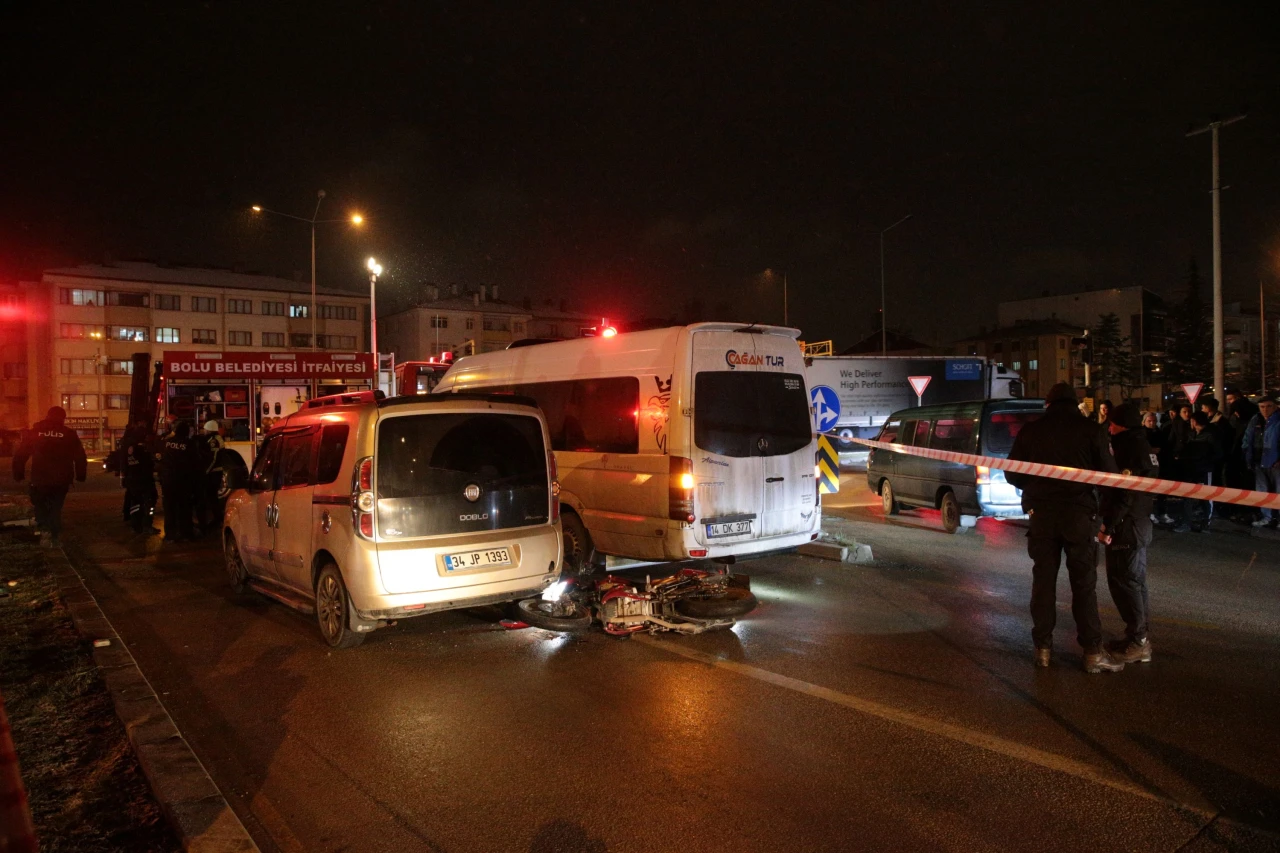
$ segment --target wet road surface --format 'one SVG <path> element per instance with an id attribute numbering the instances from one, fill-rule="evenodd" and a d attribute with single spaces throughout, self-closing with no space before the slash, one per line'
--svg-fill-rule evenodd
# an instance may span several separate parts
<path id="1" fill-rule="evenodd" d="M 68 551 L 189 741 L 263 850 L 307 851 L 1000 850 L 1149 850 L 1280 849 L 1280 543 L 1236 534 L 1158 535 L 1151 558 L 1154 661 L 1111 676 L 1081 673 L 1063 573 L 1055 668 L 1037 672 L 1030 663 L 1029 570 L 1021 525 L 982 520 L 974 532 L 949 537 L 934 512 L 905 513 L 887 521 L 856 475 L 827 504 L 830 529 L 873 545 L 876 564 L 856 567 L 789 555 L 743 564 L 762 606 L 732 631 L 687 638 L 562 637 L 533 629 L 505 631 L 494 608 L 424 616 L 374 634 L 360 649 L 332 652 L 322 644 L 313 621 L 264 598 L 230 593 L 215 544 L 134 539 L 121 524 L 115 481 L 97 474 L 68 499 Z M 1122 629 L 1102 583 L 1103 625 L 1112 636 Z"/>

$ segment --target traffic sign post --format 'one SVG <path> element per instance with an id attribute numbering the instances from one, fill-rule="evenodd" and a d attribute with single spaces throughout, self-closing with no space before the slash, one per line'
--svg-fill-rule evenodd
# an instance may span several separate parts
<path id="1" fill-rule="evenodd" d="M 1180 385 L 1188 399 L 1190 405 L 1194 407 L 1196 401 L 1204 386 L 1203 383 L 1188 383 Z"/>
<path id="2" fill-rule="evenodd" d="M 836 391 L 829 386 L 819 385 L 812 387 L 810 394 L 814 413 L 816 432 L 821 433 L 826 433 L 835 427 L 838 422 L 841 411 L 839 397 Z"/>
<path id="3" fill-rule="evenodd" d="M 931 380 L 932 376 L 909 376 L 908 379 L 917 396 L 917 406 L 922 406 L 922 395 L 929 384 Z"/>

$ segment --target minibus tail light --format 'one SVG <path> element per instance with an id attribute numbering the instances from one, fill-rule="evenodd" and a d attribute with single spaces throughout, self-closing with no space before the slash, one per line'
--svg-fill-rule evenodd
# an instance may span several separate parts
<path id="1" fill-rule="evenodd" d="M 695 483 L 692 467 L 692 462 L 688 457 L 669 456 L 669 519 L 692 524 L 695 520 L 694 507 L 694 491 Z"/>
<path id="2" fill-rule="evenodd" d="M 990 467 L 980 465 L 976 467 L 976 484 L 981 485 L 987 485 L 991 483 Z"/>

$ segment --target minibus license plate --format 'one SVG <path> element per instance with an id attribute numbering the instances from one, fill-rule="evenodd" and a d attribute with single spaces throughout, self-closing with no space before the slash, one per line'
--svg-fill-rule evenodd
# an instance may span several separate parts
<path id="1" fill-rule="evenodd" d="M 708 538 L 715 538 L 750 534 L 752 529 L 752 521 L 748 520 L 706 524 L 706 534 Z"/>
<path id="2" fill-rule="evenodd" d="M 447 571 L 455 571 L 486 567 L 497 567 L 510 566 L 512 562 L 508 548 L 497 548 L 488 550 L 446 555 L 444 559 Z"/>

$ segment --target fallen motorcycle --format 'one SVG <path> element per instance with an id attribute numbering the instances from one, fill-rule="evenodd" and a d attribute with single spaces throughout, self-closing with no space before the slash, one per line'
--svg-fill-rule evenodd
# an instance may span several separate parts
<path id="1" fill-rule="evenodd" d="M 522 621 L 535 627 L 558 632 L 579 632 L 587 630 L 597 620 L 610 635 L 624 636 L 643 631 L 654 633 L 671 631 L 690 635 L 730 626 L 757 606 L 757 600 L 750 590 L 748 577 L 686 567 L 670 576 L 654 580 L 647 577 L 642 585 L 614 575 L 592 580 L 562 580 L 547 588 L 541 597 L 519 601 L 516 607 Z"/>

